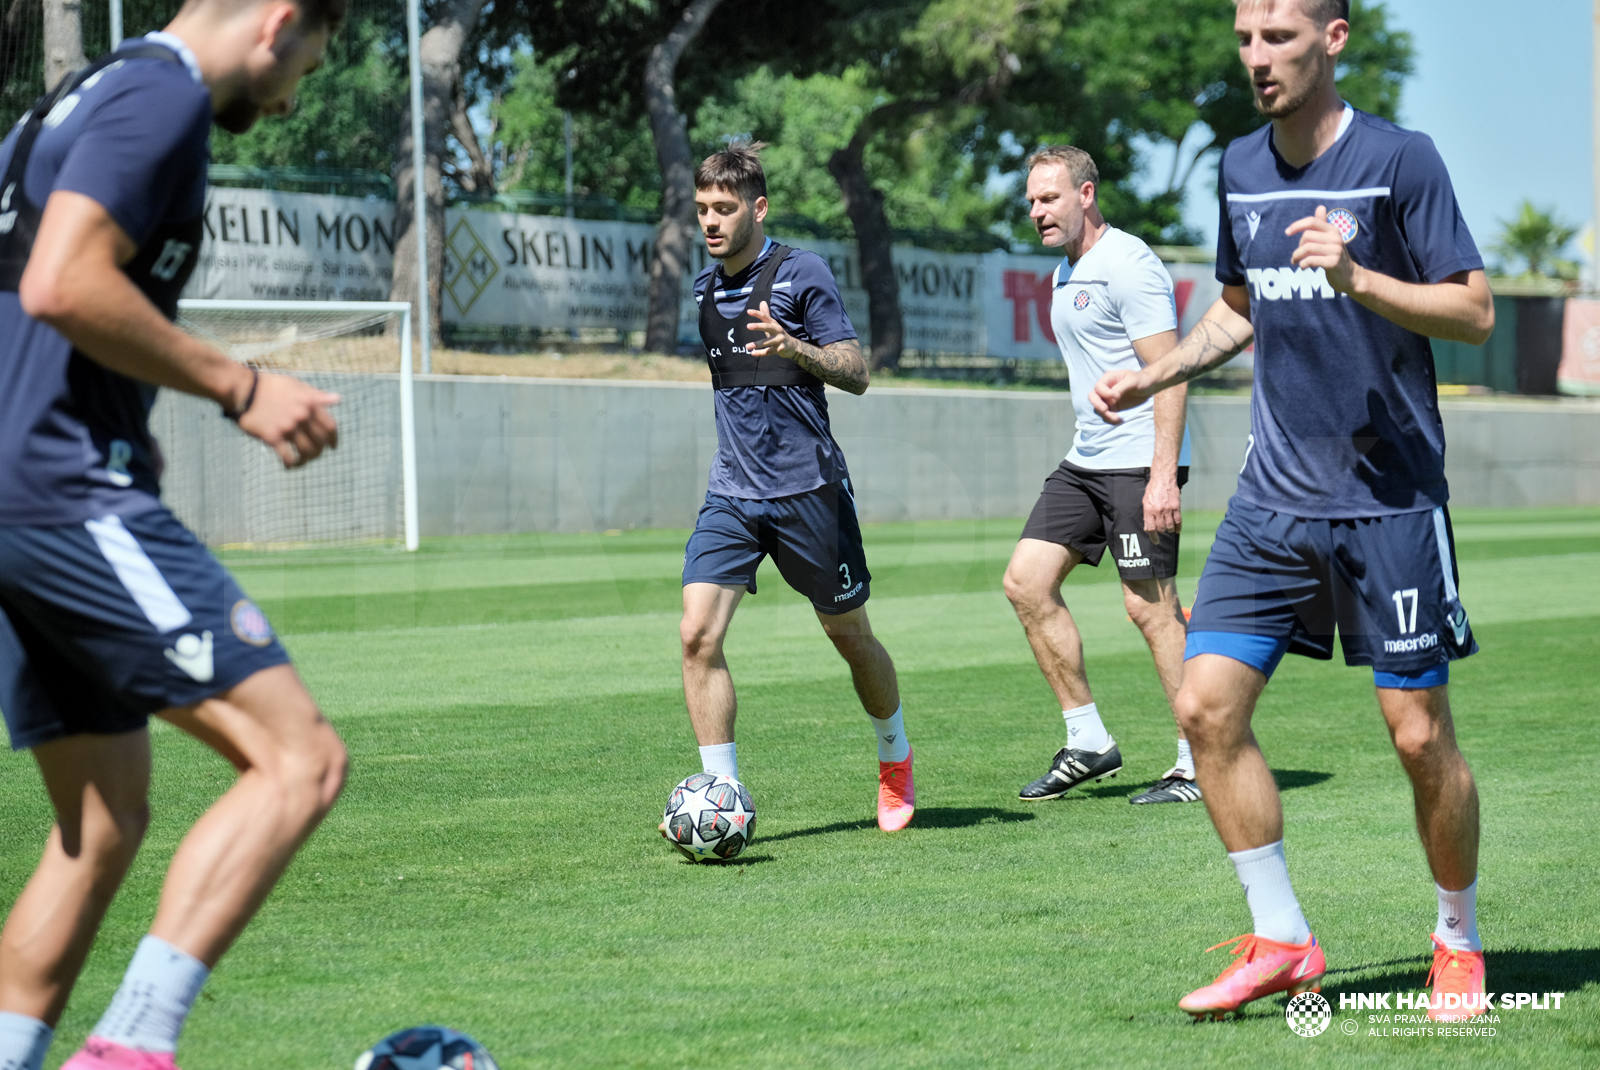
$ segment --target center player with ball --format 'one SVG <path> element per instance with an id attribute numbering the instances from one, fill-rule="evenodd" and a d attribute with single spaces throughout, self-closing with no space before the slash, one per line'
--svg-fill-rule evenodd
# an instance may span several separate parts
<path id="1" fill-rule="evenodd" d="M 736 145 L 707 157 L 696 171 L 696 206 L 706 249 L 715 262 L 696 279 L 701 334 L 713 375 L 718 448 L 711 466 L 708 493 L 686 550 L 683 576 L 682 669 L 686 702 L 706 773 L 738 777 L 734 724 L 738 705 L 722 642 L 743 594 L 756 592 L 756 568 L 769 553 L 788 584 L 811 600 L 822 628 L 851 669 L 854 686 L 877 736 L 879 764 L 878 823 L 887 832 L 909 824 L 915 805 L 911 749 L 906 737 L 894 664 L 870 628 L 865 609 L 870 583 L 845 460 L 830 431 L 824 383 L 858 395 L 868 387 L 869 372 L 828 265 L 815 254 L 778 245 L 763 235 L 768 204 L 758 145 Z"/>

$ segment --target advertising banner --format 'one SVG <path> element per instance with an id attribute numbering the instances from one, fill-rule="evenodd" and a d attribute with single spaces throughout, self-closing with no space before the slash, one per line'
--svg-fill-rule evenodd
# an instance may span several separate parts
<path id="1" fill-rule="evenodd" d="M 389 300 L 394 256 L 394 204 L 376 199 L 213 187 L 208 191 L 202 242 L 197 268 L 183 294 L 192 298 L 256 300 Z"/>
<path id="2" fill-rule="evenodd" d="M 649 267 L 653 228 L 647 225 L 453 209 L 446 212 L 442 311 L 444 322 L 488 326 L 532 326 L 546 329 L 611 328 L 626 331 L 643 329 L 647 309 Z"/>
<path id="3" fill-rule="evenodd" d="M 443 321 L 454 324 L 563 330 L 607 328 L 628 332 L 645 328 L 654 226 L 491 211 L 449 209 L 444 220 Z M 388 300 L 392 281 L 395 235 L 393 204 L 375 199 L 221 188 L 210 190 L 199 266 L 184 295 L 205 298 Z M 1061 359 L 1050 324 L 1051 273 L 1060 261 L 1056 256 L 948 253 L 897 245 L 893 252 L 908 349 L 1012 358 Z M 822 256 L 839 284 L 845 308 L 865 343 L 870 341 L 868 300 L 854 243 L 782 236 L 778 240 Z M 1208 264 L 1171 264 L 1181 330 L 1188 330 L 1221 291 Z M 694 243 L 681 295 L 680 340 L 687 344 L 698 340 L 692 279 L 709 261 L 702 243 Z"/>
<path id="4" fill-rule="evenodd" d="M 1060 257 L 1037 255 L 1017 255 L 999 252 L 983 256 L 986 290 L 983 302 L 986 326 L 986 352 L 989 356 L 1043 359 L 1061 358 L 1050 319 L 1053 271 L 1063 262 Z M 1180 337 L 1192 328 L 1221 294 L 1221 284 L 1216 281 L 1212 264 L 1169 264 L 1165 265 L 1174 282 L 1174 295 Z"/>

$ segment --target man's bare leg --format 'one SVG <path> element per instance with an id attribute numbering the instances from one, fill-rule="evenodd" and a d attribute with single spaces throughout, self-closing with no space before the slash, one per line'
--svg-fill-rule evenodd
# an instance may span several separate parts
<path id="1" fill-rule="evenodd" d="M 109 736 L 77 736 L 40 745 L 32 749 L 57 816 L 40 863 L 11 910 L 0 937 L 0 1011 L 36 1018 L 53 1027 L 60 1017 L 104 915 L 136 855 L 149 820 L 150 747 L 147 729 Z"/>
<path id="2" fill-rule="evenodd" d="M 1126 612 L 1142 633 L 1151 652 L 1160 681 L 1170 706 L 1174 703 L 1182 681 L 1186 635 L 1186 624 L 1174 579 L 1122 580 Z M 1184 738 L 1182 726 L 1178 725 L 1179 738 Z"/>
<path id="3" fill-rule="evenodd" d="M 1060 703 L 1067 731 L 1067 744 L 1057 752 L 1046 774 L 1021 788 L 1018 797 L 1025 801 L 1045 801 L 1059 797 L 1083 782 L 1114 776 L 1122 769 L 1122 757 L 1094 702 L 1084 668 L 1081 636 L 1060 592 L 1063 580 L 1085 558 L 1072 548 L 1047 541 L 1025 538 L 1020 539 L 1005 572 L 1004 588 L 1024 628 L 1039 667 Z"/>
<path id="4" fill-rule="evenodd" d="M 1473 776 L 1456 743 L 1446 685 L 1422 690 L 1377 688 L 1378 699 L 1399 759 L 1412 783 L 1417 826 L 1441 902 L 1436 936 L 1446 945 L 1461 950 L 1481 951 L 1476 922 L 1475 898 L 1479 842 L 1479 803 Z"/>
<path id="5" fill-rule="evenodd" d="M 915 810 L 915 789 L 912 771 L 912 752 L 905 729 L 896 672 L 891 657 L 873 633 L 864 606 L 841 614 L 816 613 L 819 621 L 836 649 L 850 666 L 854 688 L 872 724 L 878 746 L 879 772 L 878 823 L 886 831 L 899 831 L 909 823 Z"/>
<path id="6" fill-rule="evenodd" d="M 698 742 L 702 747 L 733 743 L 737 704 L 736 695 L 722 646 L 733 615 L 745 591 L 745 587 L 691 582 L 683 587 L 684 613 L 680 627 L 683 685 L 691 723 Z"/>
<path id="7" fill-rule="evenodd" d="M 1174 708 L 1192 746 L 1198 779 L 1207 809 L 1243 885 L 1254 920 L 1254 933 L 1278 942 L 1299 945 L 1309 938 L 1309 930 L 1289 881 L 1283 850 L 1283 814 L 1277 786 L 1249 725 L 1267 678 L 1260 670 L 1223 655 L 1201 654 L 1187 661 Z"/>
<path id="8" fill-rule="evenodd" d="M 1249 725 L 1267 678 L 1256 669 L 1223 655 L 1201 654 L 1187 661 L 1175 704 L 1179 721 L 1192 745 L 1198 778 L 1209 814 L 1226 850 L 1231 853 L 1260 847 L 1283 839 L 1283 816 L 1278 789 Z"/>
<path id="9" fill-rule="evenodd" d="M 347 762 L 346 750 L 291 666 L 281 665 L 258 672 L 224 694 L 188 708 L 164 711 L 163 718 L 209 745 L 236 765 L 241 775 L 183 839 L 169 868 L 151 933 L 213 968 L 262 904 L 296 853 L 331 809 L 343 786 Z"/>
<path id="10" fill-rule="evenodd" d="M 842 614 L 833 615 L 817 612 L 818 620 L 838 652 L 850 666 L 854 688 L 865 710 L 872 718 L 882 720 L 894 716 L 901 706 L 896 673 L 891 657 L 873 633 L 864 607 Z"/>
<path id="11" fill-rule="evenodd" d="M 237 781 L 186 836 L 170 866 L 150 938 L 194 965 L 200 976 L 214 966 L 256 911 L 294 854 L 333 804 L 343 783 L 346 751 L 289 665 L 260 671 L 222 695 L 189 708 L 164 711 L 163 717 L 212 746 L 241 771 Z M 76 737 L 34 749 L 58 818 L 41 865 L 8 919 L 0 947 L 0 1009 L 54 1022 L 60 1015 L 105 910 L 131 861 L 148 819 L 149 745 L 146 731 L 108 737 Z M 114 1042 L 153 1051 L 170 1051 L 188 1007 L 163 1005 L 154 1016 L 123 1006 L 118 1019 L 164 1017 L 172 1023 L 170 1035 L 147 1045 L 110 1035 Z M 123 985 L 96 1033 L 115 1031 L 106 1023 L 128 1000 L 160 1000 L 145 985 Z"/>
<path id="12" fill-rule="evenodd" d="M 1004 575 L 1004 589 L 1020 621 L 1041 670 L 1064 711 L 1092 704 L 1093 700 L 1084 668 L 1081 636 L 1061 594 L 1061 585 L 1070 571 L 1084 560 L 1082 555 L 1068 547 L 1046 541 L 1024 538 L 1019 541 Z"/>
<path id="13" fill-rule="evenodd" d="M 1182 680 L 1186 633 L 1186 625 L 1174 578 L 1123 581 L 1124 603 L 1129 616 L 1141 631 L 1151 652 L 1159 678 L 1176 722 L 1175 700 Z M 1194 786 L 1195 768 L 1191 749 L 1180 722 L 1177 727 L 1178 759 L 1172 770 L 1145 792 L 1128 800 L 1136 804 L 1194 801 L 1200 791 Z M 1174 776 L 1192 782 L 1181 783 Z"/>

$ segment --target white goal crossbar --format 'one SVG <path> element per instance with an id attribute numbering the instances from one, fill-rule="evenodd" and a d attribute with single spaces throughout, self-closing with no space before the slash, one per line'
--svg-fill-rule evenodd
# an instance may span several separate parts
<path id="1" fill-rule="evenodd" d="M 415 444 L 415 413 L 411 318 L 412 308 L 409 302 L 283 301 L 261 301 L 184 299 L 179 302 L 180 319 L 184 312 L 208 313 L 251 312 L 372 314 L 377 316 L 398 315 L 400 340 L 399 392 L 402 501 L 404 544 L 409 552 L 419 548 L 419 526 L 417 496 L 417 464 Z"/>

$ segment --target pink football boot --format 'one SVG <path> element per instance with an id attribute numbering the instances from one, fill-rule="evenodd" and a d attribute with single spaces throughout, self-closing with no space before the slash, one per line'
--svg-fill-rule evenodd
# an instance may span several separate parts
<path id="1" fill-rule="evenodd" d="M 1210 984 L 1192 992 L 1180 1000 L 1180 1008 L 1199 1019 L 1210 1016 L 1220 1021 L 1228 1011 L 1236 1011 L 1246 1003 L 1279 992 L 1287 992 L 1292 995 L 1307 991 L 1319 992 L 1321 980 L 1326 970 L 1323 952 L 1313 935 L 1300 945 L 1281 943 L 1250 933 L 1208 948 L 1208 952 L 1229 945 L 1235 960 Z"/>

